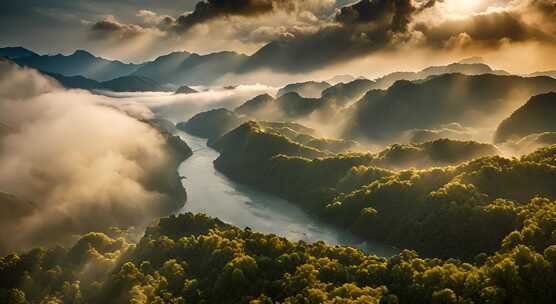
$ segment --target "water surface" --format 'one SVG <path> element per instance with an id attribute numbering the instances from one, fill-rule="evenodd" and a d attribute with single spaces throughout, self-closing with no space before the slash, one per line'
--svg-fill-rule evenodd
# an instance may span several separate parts
<path id="1" fill-rule="evenodd" d="M 190 146 L 195 153 L 179 167 L 179 174 L 187 178 L 182 181 L 188 193 L 188 200 L 182 212 L 204 213 L 210 216 L 216 217 L 228 223 L 241 228 L 249 227 L 255 231 L 279 235 L 295 241 L 302 240 L 309 242 L 315 242 L 321 240 L 333 245 L 346 245 L 359 248 L 371 254 L 382 256 L 390 256 L 399 252 L 394 248 L 377 243 L 365 242 L 361 239 L 348 232 L 337 229 L 311 216 L 295 205 L 283 199 L 251 188 L 232 181 L 214 168 L 213 162 L 218 156 L 218 152 L 206 146 L 206 140 L 178 131 L 178 135 Z"/>

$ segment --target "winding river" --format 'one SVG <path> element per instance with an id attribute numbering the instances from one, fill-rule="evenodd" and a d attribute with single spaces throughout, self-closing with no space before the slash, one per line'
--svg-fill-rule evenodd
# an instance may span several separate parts
<path id="1" fill-rule="evenodd" d="M 264 193 L 234 182 L 216 170 L 213 165 L 213 161 L 218 157 L 218 152 L 206 146 L 206 140 L 178 131 L 178 135 L 190 146 L 194 154 L 180 165 L 179 170 L 180 175 L 185 177 L 183 184 L 188 193 L 188 200 L 182 212 L 204 213 L 210 216 L 217 217 L 228 223 L 242 228 L 249 227 L 255 231 L 279 235 L 295 241 L 300 240 L 308 242 L 315 242 L 321 240 L 334 245 L 346 245 L 358 248 L 370 254 L 381 256 L 389 256 L 399 253 L 395 248 L 378 243 L 366 242 L 347 232 L 339 230 L 310 216 L 294 204 L 272 195 Z"/>

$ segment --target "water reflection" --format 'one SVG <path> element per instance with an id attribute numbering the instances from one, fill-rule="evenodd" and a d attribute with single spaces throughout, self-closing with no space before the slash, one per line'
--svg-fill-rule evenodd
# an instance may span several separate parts
<path id="1" fill-rule="evenodd" d="M 182 181 L 188 192 L 188 200 L 183 210 L 185 212 L 202 213 L 219 218 L 228 223 L 242 228 L 249 227 L 258 232 L 276 234 L 292 240 L 303 240 L 307 242 L 314 242 L 322 240 L 330 244 L 351 246 L 359 248 L 369 253 L 384 256 L 390 256 L 398 253 L 397 249 L 382 244 L 365 242 L 351 234 L 337 229 L 310 216 L 297 206 L 285 200 L 234 182 L 215 169 L 212 162 L 218 157 L 218 152 L 206 146 L 206 140 L 192 136 L 184 132 L 179 132 L 178 135 L 187 142 L 194 152 L 193 156 L 180 165 L 179 174 L 187 178 Z"/>

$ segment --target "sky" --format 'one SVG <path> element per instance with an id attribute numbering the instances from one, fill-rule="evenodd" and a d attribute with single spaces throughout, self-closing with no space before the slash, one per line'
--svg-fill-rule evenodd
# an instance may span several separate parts
<path id="1" fill-rule="evenodd" d="M 480 56 L 495 67 L 516 73 L 556 69 L 556 62 L 552 55 L 556 50 L 556 0 L 347 0 L 235 0 L 179 0 L 126 0 L 122 1 L 104 0 L 18 0 L 0 5 L 0 46 L 23 46 L 40 53 L 71 53 L 76 49 L 85 49 L 97 55 L 126 62 L 142 62 L 173 51 L 189 51 L 203 54 L 221 51 L 232 51 L 252 55 L 263 48 L 266 61 L 270 53 L 276 71 L 288 73 L 304 73 L 317 70 L 332 69 L 357 75 L 379 74 L 399 70 L 413 70 L 436 64 L 442 64 L 473 56 Z"/>

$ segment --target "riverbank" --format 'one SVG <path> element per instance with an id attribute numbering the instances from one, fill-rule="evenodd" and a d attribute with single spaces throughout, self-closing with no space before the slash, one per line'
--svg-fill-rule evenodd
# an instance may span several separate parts
<path id="1" fill-rule="evenodd" d="M 213 161 L 219 156 L 218 152 L 206 146 L 206 140 L 178 131 L 178 135 L 189 145 L 194 152 L 192 156 L 182 163 L 179 169 L 179 174 L 186 178 L 181 181 L 188 192 L 188 200 L 182 212 L 204 213 L 210 216 L 217 217 L 225 222 L 241 228 L 249 227 L 255 231 L 279 235 L 294 241 L 316 242 L 321 240 L 332 245 L 343 245 L 356 247 L 368 253 L 383 256 L 391 256 L 399 252 L 396 248 L 378 243 L 370 242 L 357 237 L 348 232 L 342 231 L 309 215 L 299 207 L 281 198 L 254 189 L 248 186 L 237 183 L 231 180 L 214 168 Z"/>

